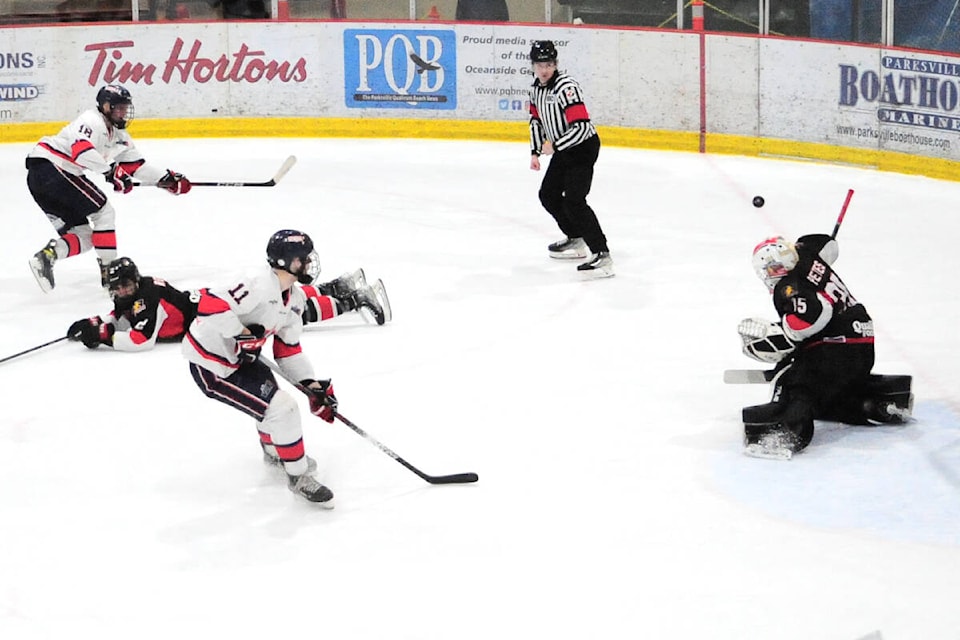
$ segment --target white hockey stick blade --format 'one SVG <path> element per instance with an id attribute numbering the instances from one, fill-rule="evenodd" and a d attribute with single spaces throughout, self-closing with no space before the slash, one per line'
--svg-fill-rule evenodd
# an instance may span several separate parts
<path id="1" fill-rule="evenodd" d="M 724 371 L 723 378 L 723 382 L 727 384 L 762 384 L 769 383 L 772 378 L 772 371 L 768 370 L 741 370 L 729 369 Z"/>
<path id="2" fill-rule="evenodd" d="M 298 159 L 292 155 L 285 160 L 271 181 L 274 185 L 279 182 L 294 165 Z"/>
<path id="3" fill-rule="evenodd" d="M 296 156 L 289 156 L 283 163 L 274 176 L 270 180 L 263 182 L 239 181 L 191 181 L 191 186 L 197 187 L 272 187 L 293 167 L 296 162 Z M 140 183 L 137 183 L 133 186 L 146 186 Z M 161 187 L 159 183 L 153 186 Z"/>

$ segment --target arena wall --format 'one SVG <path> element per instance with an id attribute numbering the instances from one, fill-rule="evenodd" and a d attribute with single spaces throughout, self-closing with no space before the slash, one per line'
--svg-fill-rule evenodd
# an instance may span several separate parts
<path id="1" fill-rule="evenodd" d="M 558 44 L 561 65 L 583 84 L 591 113 L 607 145 L 814 159 L 952 179 L 960 178 L 960 57 L 871 46 L 741 35 L 633 29 L 507 24 L 347 22 L 194 22 L 186 23 L 124 23 L 0 28 L 0 142 L 33 141 L 90 106 L 99 85 L 120 81 L 134 94 L 137 120 L 130 127 L 136 137 L 275 136 L 426 137 L 526 141 L 527 89 L 533 80 L 527 57 L 531 40 L 549 38 Z"/>

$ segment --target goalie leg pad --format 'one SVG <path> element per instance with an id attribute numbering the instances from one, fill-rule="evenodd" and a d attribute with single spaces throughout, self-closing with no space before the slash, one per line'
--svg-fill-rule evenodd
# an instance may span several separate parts
<path id="1" fill-rule="evenodd" d="M 742 418 L 744 426 L 745 445 L 755 444 L 759 442 L 762 436 L 781 427 L 781 417 L 783 410 L 783 405 L 772 402 L 764 404 L 745 407 L 742 411 Z"/>
<path id="2" fill-rule="evenodd" d="M 871 374 L 868 379 L 867 389 L 872 392 L 884 394 L 907 393 L 911 392 L 912 377 L 908 375 L 893 375 Z"/>
<path id="3" fill-rule="evenodd" d="M 903 424 L 911 420 L 914 397 L 911 391 L 912 377 L 908 375 L 890 375 L 870 374 L 867 386 L 867 397 L 863 404 L 864 413 L 871 423 L 892 424 Z"/>
<path id="4" fill-rule="evenodd" d="M 742 410 L 744 429 L 744 439 L 749 455 L 786 459 L 805 448 L 812 439 L 814 430 L 813 409 L 812 405 L 804 396 L 792 399 L 789 403 L 775 402 L 747 407 Z"/>

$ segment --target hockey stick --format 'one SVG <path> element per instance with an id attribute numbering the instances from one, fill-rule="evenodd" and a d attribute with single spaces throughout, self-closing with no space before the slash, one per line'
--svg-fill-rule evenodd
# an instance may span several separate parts
<path id="1" fill-rule="evenodd" d="M 18 357 L 45 347 L 62 341 L 68 339 L 67 335 L 62 337 L 58 338 L 9 356 L 0 359 L 0 364 Z"/>
<path id="2" fill-rule="evenodd" d="M 854 194 L 854 189 L 848 189 L 846 197 L 841 209 L 832 234 L 830 238 L 835 239 L 838 233 L 841 224 L 844 218 L 852 197 Z"/>
<path id="3" fill-rule="evenodd" d="M 337 419 L 359 435 L 366 439 L 383 452 L 430 484 L 450 484 L 473 483 L 478 481 L 478 475 L 472 472 L 435 476 L 424 473 L 405 460 L 338 412 L 334 414 Z"/>
<path id="4" fill-rule="evenodd" d="M 405 460 L 393 451 L 338 412 L 334 412 L 335 417 L 341 422 L 406 468 L 430 484 L 452 484 L 475 483 L 479 479 L 477 474 L 471 472 L 436 476 L 427 474 L 423 472 Z M 276 374 L 288 382 L 310 398 L 314 393 L 303 385 L 287 376 L 276 364 L 261 355 L 260 360 Z"/>
<path id="5" fill-rule="evenodd" d="M 191 182 L 191 186 L 196 187 L 212 186 L 217 187 L 272 187 L 276 185 L 296 163 L 296 156 L 289 156 L 283 163 L 277 172 L 270 180 L 263 182 L 231 181 L 221 181 Z M 136 184 L 133 186 L 146 186 L 142 184 Z M 148 186 L 161 186 L 160 185 L 145 185 Z"/>
<path id="6" fill-rule="evenodd" d="M 760 370 L 744 369 L 740 370 L 732 369 L 724 370 L 723 379 L 724 383 L 729 384 L 763 384 L 768 383 L 774 378 L 774 370 Z"/>

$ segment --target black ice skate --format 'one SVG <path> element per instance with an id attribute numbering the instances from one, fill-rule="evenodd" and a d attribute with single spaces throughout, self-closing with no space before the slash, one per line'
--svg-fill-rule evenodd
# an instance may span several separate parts
<path id="1" fill-rule="evenodd" d="M 48 292 L 54 289 L 55 285 L 53 270 L 54 264 L 57 259 L 55 248 L 56 244 L 56 240 L 51 240 L 47 246 L 32 257 L 28 263 L 39 285 L 44 292 Z"/>
<path id="2" fill-rule="evenodd" d="M 592 278 L 602 278 L 614 276 L 613 263 L 608 251 L 601 251 L 596 254 L 588 261 L 578 266 L 577 271 L 583 275 Z"/>
<path id="3" fill-rule="evenodd" d="M 332 509 L 333 505 L 332 501 L 334 496 L 331 490 L 319 482 L 308 473 L 297 476 L 288 476 L 288 487 L 294 493 L 304 498 L 310 502 L 327 509 Z"/>
<path id="4" fill-rule="evenodd" d="M 366 322 L 376 322 L 379 326 L 392 319 L 392 310 L 382 281 L 378 279 L 373 285 L 363 287 L 353 292 L 350 297 L 352 307 L 358 311 Z"/>
<path id="5" fill-rule="evenodd" d="M 108 265 L 103 262 L 100 258 L 96 258 L 99 266 L 101 281 L 101 287 L 106 290 L 108 289 Z"/>
<path id="6" fill-rule="evenodd" d="M 355 291 L 367 286 L 364 270 L 361 268 L 352 272 L 343 274 L 334 280 L 318 286 L 322 294 L 338 298 L 345 298 Z"/>
<path id="7" fill-rule="evenodd" d="M 588 248 L 582 238 L 569 238 L 548 245 L 548 252 L 551 258 L 560 259 L 580 259 L 588 257 Z"/>

